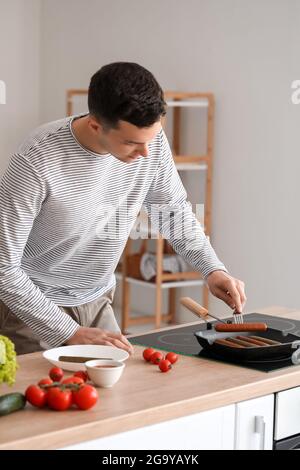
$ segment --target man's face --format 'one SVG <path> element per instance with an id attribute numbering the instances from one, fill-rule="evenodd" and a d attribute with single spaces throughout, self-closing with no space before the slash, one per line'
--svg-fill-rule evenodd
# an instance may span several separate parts
<path id="1" fill-rule="evenodd" d="M 127 163 L 131 163 L 140 158 L 148 156 L 148 146 L 151 141 L 153 141 L 161 129 L 161 122 L 160 120 L 153 124 L 151 127 L 139 128 L 129 122 L 120 120 L 117 129 L 110 128 L 108 129 L 103 128 L 100 124 L 98 129 L 94 128 L 98 139 L 99 145 L 118 159 Z"/>

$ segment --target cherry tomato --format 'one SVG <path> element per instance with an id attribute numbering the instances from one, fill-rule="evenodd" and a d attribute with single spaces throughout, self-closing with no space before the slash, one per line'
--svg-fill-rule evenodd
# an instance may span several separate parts
<path id="1" fill-rule="evenodd" d="M 36 407 L 41 408 L 45 406 L 47 401 L 47 392 L 43 389 L 36 385 L 30 385 L 26 390 L 25 392 L 25 396 L 28 402 L 32 405 Z"/>
<path id="2" fill-rule="evenodd" d="M 38 383 L 39 386 L 44 385 L 49 385 L 53 384 L 53 380 L 52 380 L 49 378 L 45 378 L 41 379 Z"/>
<path id="3" fill-rule="evenodd" d="M 143 351 L 143 358 L 148 362 L 150 361 L 151 355 L 156 351 L 152 348 L 148 348 Z"/>
<path id="4" fill-rule="evenodd" d="M 57 367 L 54 367 L 50 369 L 49 374 L 50 378 L 55 382 L 59 382 L 63 377 L 64 374 L 62 369 Z"/>
<path id="5" fill-rule="evenodd" d="M 79 409 L 86 410 L 92 408 L 96 403 L 98 399 L 98 394 L 96 388 L 91 385 L 86 384 L 82 386 L 77 391 L 73 391 L 73 401 Z"/>
<path id="6" fill-rule="evenodd" d="M 62 381 L 62 384 L 84 384 L 84 380 L 82 378 L 75 376 L 77 377 L 74 376 L 67 378 Z"/>
<path id="7" fill-rule="evenodd" d="M 172 364 L 173 364 L 178 360 L 178 356 L 177 354 L 173 352 L 169 352 L 165 357 L 165 359 L 167 359 Z"/>
<path id="8" fill-rule="evenodd" d="M 163 359 L 163 355 L 162 353 L 157 351 L 158 352 L 155 352 L 151 355 L 150 360 L 153 364 L 157 364 Z"/>
<path id="9" fill-rule="evenodd" d="M 78 371 L 74 373 L 74 377 L 78 377 L 83 379 L 84 382 L 87 382 L 89 379 L 88 373 L 85 371 Z"/>
<path id="10" fill-rule="evenodd" d="M 63 411 L 66 410 L 71 407 L 72 403 L 72 394 L 71 390 L 67 389 L 62 389 L 59 387 L 51 387 L 53 388 L 49 388 L 49 390 L 47 394 L 47 400 L 48 406 L 52 409 L 59 411 Z"/>
<path id="11" fill-rule="evenodd" d="M 163 359 L 158 365 L 158 366 L 162 372 L 168 372 L 171 368 L 172 370 L 172 366 L 171 362 L 166 359 Z"/>

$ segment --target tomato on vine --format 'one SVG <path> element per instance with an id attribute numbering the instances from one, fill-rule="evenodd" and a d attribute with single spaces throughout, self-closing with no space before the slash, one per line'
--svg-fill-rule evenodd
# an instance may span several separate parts
<path id="1" fill-rule="evenodd" d="M 170 352 L 166 354 L 165 359 L 169 360 L 172 363 L 170 364 L 174 364 L 178 360 L 178 356 L 177 354 L 173 352 Z"/>
<path id="2" fill-rule="evenodd" d="M 77 407 L 83 410 L 86 410 L 91 408 L 97 403 L 98 399 L 98 394 L 96 388 L 91 385 L 86 384 L 84 385 L 79 387 L 77 390 L 73 391 L 73 401 Z"/>
<path id="3" fill-rule="evenodd" d="M 143 351 L 143 358 L 148 362 L 149 362 L 152 355 L 155 351 L 153 348 L 148 348 Z"/>
<path id="4" fill-rule="evenodd" d="M 163 372 L 168 372 L 172 367 L 172 365 L 170 361 L 166 359 L 164 359 L 159 362 L 159 369 Z"/>
<path id="5" fill-rule="evenodd" d="M 64 411 L 68 409 L 72 406 L 72 391 L 69 389 L 65 389 L 61 387 L 57 386 L 58 387 L 53 387 L 49 388 L 47 395 L 47 403 L 50 408 L 54 410 L 60 411 Z"/>
<path id="6" fill-rule="evenodd" d="M 25 394 L 25 396 L 28 402 L 32 405 L 36 407 L 41 408 L 45 406 L 47 402 L 47 391 L 41 388 L 37 385 L 31 385 L 26 389 Z"/>
<path id="7" fill-rule="evenodd" d="M 59 382 L 63 378 L 64 374 L 62 369 L 58 367 L 54 367 L 50 369 L 49 373 L 49 377 L 55 382 Z"/>

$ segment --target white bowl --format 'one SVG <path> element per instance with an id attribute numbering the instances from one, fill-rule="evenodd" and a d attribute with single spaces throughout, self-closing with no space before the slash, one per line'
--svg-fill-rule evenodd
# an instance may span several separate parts
<path id="1" fill-rule="evenodd" d="M 98 358 L 111 359 L 117 361 L 125 361 L 129 357 L 129 353 L 122 349 L 116 347 L 103 345 L 72 345 L 68 346 L 63 346 L 56 348 L 47 350 L 43 352 L 43 357 L 51 363 L 65 370 L 72 371 L 87 370 L 84 362 L 81 363 L 60 361 L 59 358 L 61 356 L 77 356 L 90 358 L 91 360 Z"/>
<path id="2" fill-rule="evenodd" d="M 93 360 L 85 363 L 85 364 L 89 377 L 95 385 L 105 388 L 109 388 L 113 386 L 120 378 L 123 372 L 125 367 L 124 363 L 120 361 L 110 360 Z"/>

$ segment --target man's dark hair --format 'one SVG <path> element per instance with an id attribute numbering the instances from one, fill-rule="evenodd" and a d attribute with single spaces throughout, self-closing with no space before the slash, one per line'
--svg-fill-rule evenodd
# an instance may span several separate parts
<path id="1" fill-rule="evenodd" d="M 89 113 L 108 127 L 118 128 L 118 120 L 124 120 L 140 128 L 145 127 L 149 127 L 159 120 L 166 112 L 166 105 L 163 95 L 163 91 L 153 75 L 143 67 L 135 63 L 125 62 L 116 62 L 104 66 L 92 76 L 88 92 L 88 101 Z"/>

